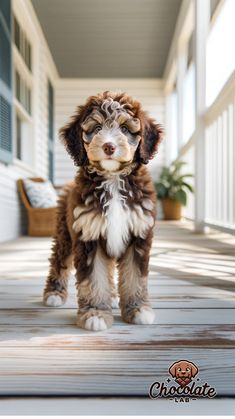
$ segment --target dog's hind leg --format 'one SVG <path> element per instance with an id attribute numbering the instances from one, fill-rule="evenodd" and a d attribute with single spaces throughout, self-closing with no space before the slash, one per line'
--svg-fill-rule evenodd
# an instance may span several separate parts
<path id="1" fill-rule="evenodd" d="M 73 260 L 72 253 L 72 241 L 67 227 L 66 216 L 66 196 L 62 196 L 58 205 L 56 234 L 54 240 L 51 257 L 49 258 L 50 264 L 49 273 L 44 290 L 43 299 L 45 305 L 50 306 L 59 306 L 65 303 L 67 296 L 68 281 L 70 274 Z"/>

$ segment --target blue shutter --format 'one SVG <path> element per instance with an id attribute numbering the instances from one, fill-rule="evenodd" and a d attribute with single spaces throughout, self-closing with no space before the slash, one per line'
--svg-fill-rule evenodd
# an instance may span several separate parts
<path id="1" fill-rule="evenodd" d="M 49 156 L 48 154 L 49 170 L 49 178 L 53 183 L 54 173 L 54 91 L 52 85 L 50 81 L 48 81 L 48 150 Z"/>
<path id="2" fill-rule="evenodd" d="M 11 0 L 0 0 L 0 160 L 5 163 L 10 163 L 12 160 L 12 59 L 11 36 Z"/>

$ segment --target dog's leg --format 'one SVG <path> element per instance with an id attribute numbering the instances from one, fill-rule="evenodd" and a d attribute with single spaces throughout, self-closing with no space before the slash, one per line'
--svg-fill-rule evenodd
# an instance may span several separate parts
<path id="1" fill-rule="evenodd" d="M 78 241 L 74 247 L 74 265 L 76 270 L 78 298 L 78 306 L 77 325 L 85 329 L 97 331 L 106 329 L 112 325 L 113 319 L 111 309 L 111 290 L 109 282 L 109 273 L 111 260 L 107 258 L 103 251 L 97 242 L 86 242 Z"/>
<path id="2" fill-rule="evenodd" d="M 67 227 L 66 218 L 66 201 L 65 196 L 60 199 L 57 216 L 57 231 L 55 236 L 50 259 L 50 264 L 49 273 L 44 290 L 43 299 L 44 303 L 48 306 L 59 306 L 64 304 L 67 298 L 68 292 L 67 294 L 68 281 L 72 265 L 72 241 Z"/>
<path id="3" fill-rule="evenodd" d="M 124 256 L 119 259 L 118 267 L 119 269 L 119 282 L 120 304 L 122 317 L 127 323 L 144 324 L 152 324 L 154 320 L 154 314 L 149 301 L 147 285 L 148 269 L 150 246 L 151 248 L 152 233 L 150 232 L 148 237 L 144 240 L 139 238 L 135 239 L 128 248 Z"/>
<path id="4" fill-rule="evenodd" d="M 70 275 L 72 264 L 72 258 L 71 251 L 68 255 L 66 251 L 61 254 L 62 249 L 61 248 L 63 245 L 56 240 L 53 249 L 52 255 L 50 259 L 50 266 L 49 273 L 44 291 L 43 298 L 44 303 L 48 306 L 59 306 L 63 305 L 66 301 L 68 295 L 67 291 L 68 285 L 68 280 Z"/>
<path id="5" fill-rule="evenodd" d="M 111 292 L 111 305 L 113 309 L 118 308 L 119 308 L 119 298 L 117 288 L 117 281 L 118 283 L 116 276 L 117 273 L 115 267 L 116 267 L 116 263 L 114 259 L 113 261 L 110 261 L 109 268 L 109 273 L 108 275 Z"/>

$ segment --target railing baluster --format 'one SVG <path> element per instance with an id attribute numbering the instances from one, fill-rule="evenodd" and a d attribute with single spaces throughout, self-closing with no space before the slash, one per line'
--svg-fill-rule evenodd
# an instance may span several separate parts
<path id="1" fill-rule="evenodd" d="M 223 224 L 227 224 L 227 213 L 228 201 L 227 203 L 228 196 L 227 192 L 228 176 L 227 177 L 228 171 L 227 157 L 228 149 L 228 142 L 227 121 L 227 111 L 226 109 L 223 113 L 222 118 L 222 203 L 221 201 L 222 207 L 222 220 Z"/>
<path id="2" fill-rule="evenodd" d="M 232 141 L 232 153 L 231 153 L 233 157 L 232 162 L 232 169 L 234 170 L 231 170 L 232 176 L 232 194 L 233 210 L 232 221 L 233 227 L 235 224 L 235 190 L 234 192 L 235 186 L 235 98 L 233 101 L 233 124 Z"/>
<path id="3" fill-rule="evenodd" d="M 229 225 L 233 225 L 233 197 L 234 193 L 233 188 L 233 163 L 234 165 L 233 158 L 233 132 L 234 128 L 233 123 L 234 123 L 233 118 L 233 104 L 230 104 L 228 108 L 228 155 L 227 159 L 228 165 L 228 219 L 227 221 Z"/>

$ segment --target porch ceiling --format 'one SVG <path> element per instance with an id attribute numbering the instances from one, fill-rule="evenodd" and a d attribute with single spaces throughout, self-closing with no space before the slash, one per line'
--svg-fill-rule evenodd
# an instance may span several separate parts
<path id="1" fill-rule="evenodd" d="M 44 32 L 59 73 L 61 77 L 125 78 L 132 77 L 162 77 L 180 6 L 181 0 L 61 0 L 31 0 Z"/>

